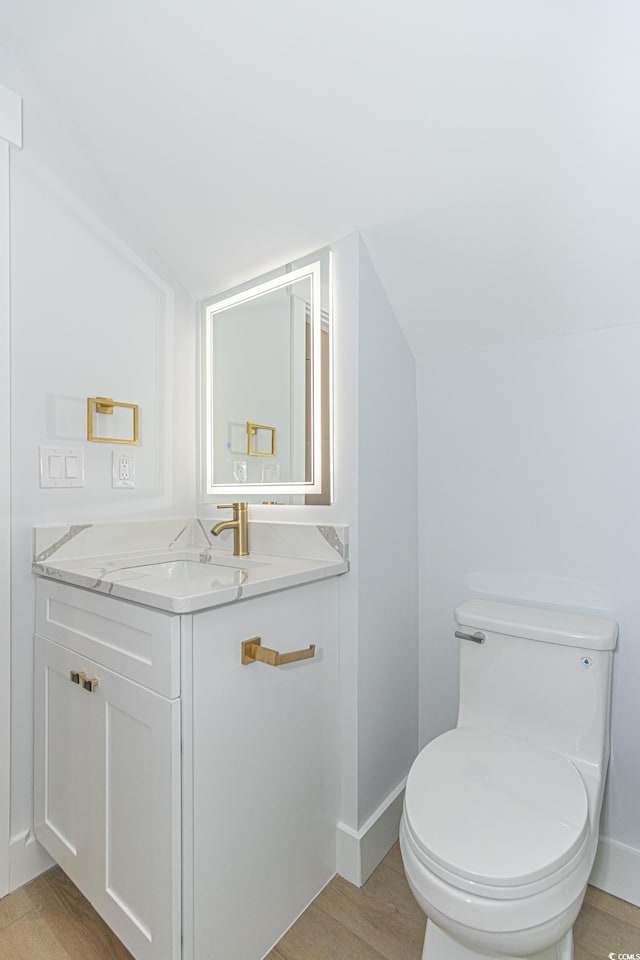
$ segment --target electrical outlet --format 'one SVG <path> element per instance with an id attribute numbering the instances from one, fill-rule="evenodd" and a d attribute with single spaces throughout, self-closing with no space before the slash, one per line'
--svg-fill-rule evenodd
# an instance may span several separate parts
<path id="1" fill-rule="evenodd" d="M 124 452 L 113 450 L 112 473 L 112 486 L 115 488 L 135 488 L 135 461 L 133 453 L 129 452 Z"/>

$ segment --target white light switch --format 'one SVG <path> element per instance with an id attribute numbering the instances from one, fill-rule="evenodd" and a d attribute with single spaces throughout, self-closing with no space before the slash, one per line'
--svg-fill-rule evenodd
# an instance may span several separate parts
<path id="1" fill-rule="evenodd" d="M 39 448 L 40 456 L 40 486 L 44 488 L 57 487 L 63 488 L 68 487 L 84 487 L 84 461 L 82 448 L 59 448 L 43 446 Z"/>

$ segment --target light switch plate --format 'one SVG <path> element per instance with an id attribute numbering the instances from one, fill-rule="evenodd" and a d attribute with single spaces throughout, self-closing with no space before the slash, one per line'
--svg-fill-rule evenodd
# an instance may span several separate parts
<path id="1" fill-rule="evenodd" d="M 135 488 L 135 459 L 133 453 L 129 451 L 118 451 L 114 450 L 112 453 L 113 458 L 112 463 L 112 484 L 113 488 Z"/>
<path id="2" fill-rule="evenodd" d="M 40 488 L 55 488 L 84 487 L 84 452 L 82 447 L 77 448 L 40 446 L 39 450 L 40 464 Z"/>

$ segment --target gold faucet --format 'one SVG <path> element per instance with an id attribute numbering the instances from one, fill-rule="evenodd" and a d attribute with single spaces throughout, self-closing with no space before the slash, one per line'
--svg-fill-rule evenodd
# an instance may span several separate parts
<path id="1" fill-rule="evenodd" d="M 233 509 L 233 519 L 220 522 L 211 529 L 211 532 L 215 537 L 225 530 L 233 530 L 234 534 L 234 539 L 233 556 L 249 556 L 248 543 L 248 506 L 247 502 L 236 502 L 231 504 L 217 505 L 218 509 Z"/>

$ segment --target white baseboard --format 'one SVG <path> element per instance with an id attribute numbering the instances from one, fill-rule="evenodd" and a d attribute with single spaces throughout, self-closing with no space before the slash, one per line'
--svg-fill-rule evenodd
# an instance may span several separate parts
<path id="1" fill-rule="evenodd" d="M 596 858 L 589 881 L 593 885 L 636 906 L 640 906 L 640 850 L 605 837 L 600 837 Z"/>
<path id="2" fill-rule="evenodd" d="M 54 865 L 54 862 L 30 831 L 25 831 L 10 840 L 9 880 L 11 892 L 15 890 Z"/>
<path id="3" fill-rule="evenodd" d="M 337 872 L 350 882 L 359 887 L 363 885 L 398 838 L 400 820 L 401 818 L 406 780 L 403 780 L 385 799 L 360 830 L 356 831 L 341 822 L 337 824 Z"/>

